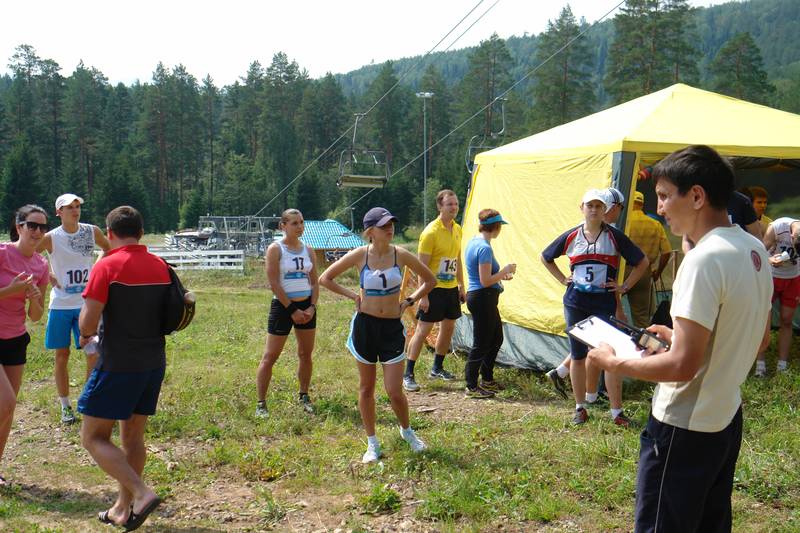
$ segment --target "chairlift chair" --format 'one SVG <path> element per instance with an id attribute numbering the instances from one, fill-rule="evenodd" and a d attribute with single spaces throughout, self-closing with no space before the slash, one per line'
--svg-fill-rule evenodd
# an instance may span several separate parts
<path id="1" fill-rule="evenodd" d="M 380 188 L 384 187 L 389 177 L 389 167 L 385 152 L 356 147 L 356 140 L 358 121 L 366 115 L 363 113 L 355 113 L 356 118 L 351 146 L 340 153 L 337 186 L 341 188 L 347 187 Z"/>
<path id="2" fill-rule="evenodd" d="M 470 140 L 465 155 L 465 162 L 468 172 L 472 174 L 474 167 L 474 161 L 477 154 L 494 149 L 503 144 L 502 142 L 495 142 L 504 136 L 506 128 L 505 105 L 507 98 L 503 98 L 497 97 L 492 104 L 498 101 L 500 102 L 501 120 L 501 129 L 496 132 L 490 132 L 488 136 L 486 134 L 480 135 L 474 135 Z"/>

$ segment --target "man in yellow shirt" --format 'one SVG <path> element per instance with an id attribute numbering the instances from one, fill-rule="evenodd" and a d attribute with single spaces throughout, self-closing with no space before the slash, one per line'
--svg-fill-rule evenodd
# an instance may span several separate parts
<path id="1" fill-rule="evenodd" d="M 418 255 L 421 262 L 429 267 L 436 277 L 437 283 L 434 289 L 426 296 L 420 299 L 417 312 L 418 323 L 407 350 L 407 364 L 403 382 L 406 391 L 418 391 L 421 387 L 415 382 L 414 367 L 427 336 L 436 322 L 441 323 L 435 347 L 435 357 L 429 377 L 436 379 L 453 380 L 455 376 L 443 368 L 444 355 L 449 351 L 456 320 L 461 316 L 461 304 L 465 299 L 465 293 L 461 259 L 461 248 L 462 228 L 454 221 L 459 209 L 458 198 L 452 190 L 446 189 L 439 192 L 436 198 L 439 216 L 427 225 L 420 236 Z"/>
<path id="2" fill-rule="evenodd" d="M 627 233 L 629 237 L 645 254 L 652 265 L 657 265 L 651 276 L 644 275 L 630 290 L 627 294 L 631 310 L 632 320 L 636 327 L 646 327 L 650 325 L 650 321 L 655 307 L 655 297 L 653 289 L 653 282 L 660 278 L 662 272 L 669 260 L 671 248 L 664 229 L 660 223 L 647 215 L 643 212 L 644 194 L 636 190 L 633 195 L 633 210 L 631 214 Z"/>

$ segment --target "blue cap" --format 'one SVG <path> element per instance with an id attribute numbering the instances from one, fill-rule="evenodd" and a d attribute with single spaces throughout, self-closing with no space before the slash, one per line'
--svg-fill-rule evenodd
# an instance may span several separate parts
<path id="1" fill-rule="evenodd" d="M 363 222 L 364 230 L 374 226 L 381 227 L 392 221 L 396 222 L 399 220 L 386 209 L 382 207 L 373 207 L 363 216 Z"/>

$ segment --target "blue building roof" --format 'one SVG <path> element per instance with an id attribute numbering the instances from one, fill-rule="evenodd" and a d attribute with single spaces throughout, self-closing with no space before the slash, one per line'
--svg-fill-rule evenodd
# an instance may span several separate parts
<path id="1" fill-rule="evenodd" d="M 301 240 L 305 245 L 310 246 L 315 249 L 352 249 L 365 244 L 360 235 L 353 233 L 346 227 L 340 223 L 332 219 L 328 219 L 323 221 L 305 220 L 305 230 Z"/>

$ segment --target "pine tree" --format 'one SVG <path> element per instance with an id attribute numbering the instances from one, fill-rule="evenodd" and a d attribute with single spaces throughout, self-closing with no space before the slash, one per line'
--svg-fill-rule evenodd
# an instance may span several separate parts
<path id="1" fill-rule="evenodd" d="M 36 188 L 37 171 L 35 158 L 29 142 L 25 136 L 19 135 L 16 140 L 14 146 L 6 159 L 0 181 L 0 219 L 4 224 L 11 220 L 16 209 L 26 204 L 35 203 L 46 205 L 42 196 L 41 191 Z"/>
<path id="2" fill-rule="evenodd" d="M 605 86 L 615 103 L 620 103 L 653 92 L 669 85 L 672 79 L 665 51 L 665 44 L 661 39 L 663 16 L 660 0 L 627 0 L 614 19 L 615 38 L 609 53 L 605 82 Z"/>
<path id="3" fill-rule="evenodd" d="M 771 95 L 775 92 L 775 88 L 768 80 L 767 74 L 764 69 L 760 50 L 748 32 L 735 34 L 720 50 L 709 68 L 714 78 L 713 85 L 715 90 L 723 94 L 758 103 L 767 103 Z"/>
<path id="4" fill-rule="evenodd" d="M 699 79 L 698 62 L 701 55 L 700 51 L 695 44 L 698 40 L 695 13 L 696 9 L 690 7 L 687 0 L 664 0 L 663 5 L 663 14 L 660 34 L 659 38 L 662 43 L 666 62 L 671 71 L 672 84 L 681 82 L 693 85 L 697 84 Z"/>
<path id="5" fill-rule="evenodd" d="M 594 62 L 586 40 L 577 39 L 567 46 L 581 31 L 571 10 L 568 6 L 563 8 L 558 19 L 554 21 L 549 21 L 547 30 L 540 36 L 535 63 L 542 66 L 534 73 L 535 84 L 532 92 L 534 103 L 531 108 L 528 124 L 534 132 L 551 128 L 578 118 L 590 113 L 595 103 L 593 76 Z"/>

